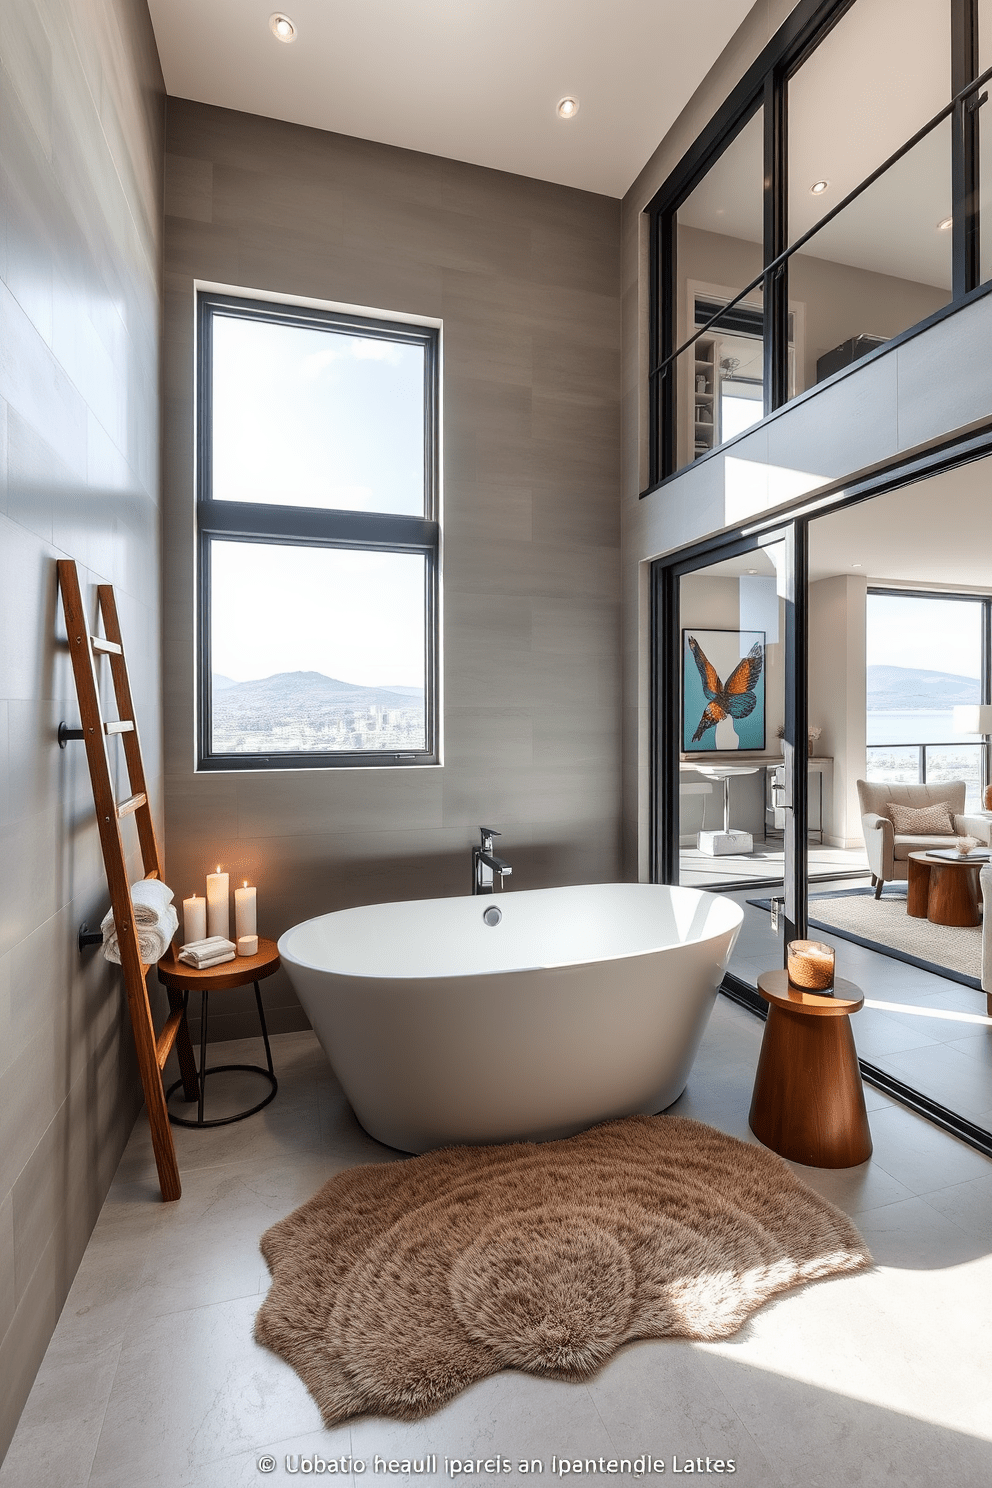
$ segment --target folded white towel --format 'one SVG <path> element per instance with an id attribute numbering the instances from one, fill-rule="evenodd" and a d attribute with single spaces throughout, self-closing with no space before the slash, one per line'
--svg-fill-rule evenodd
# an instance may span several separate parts
<path id="1" fill-rule="evenodd" d="M 179 959 L 192 965 L 197 969 L 208 969 L 220 964 L 234 960 L 236 957 L 236 952 L 225 952 L 209 958 L 195 962 L 191 962 L 188 956 L 180 953 Z"/>
<path id="2" fill-rule="evenodd" d="M 135 921 L 138 929 L 140 953 L 143 964 L 154 964 L 163 956 L 178 928 L 178 915 L 172 904 L 174 893 L 168 886 L 156 879 L 141 879 L 130 887 Z M 116 927 L 111 909 L 101 923 L 105 959 L 120 964 L 120 954 Z"/>
<path id="3" fill-rule="evenodd" d="M 215 936 L 182 945 L 179 954 L 179 959 L 199 969 L 203 969 L 229 959 L 233 959 L 236 953 L 236 945 L 225 937 Z"/>

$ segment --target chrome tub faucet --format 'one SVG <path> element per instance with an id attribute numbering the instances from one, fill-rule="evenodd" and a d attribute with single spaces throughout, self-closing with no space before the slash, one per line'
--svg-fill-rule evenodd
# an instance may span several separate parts
<path id="1" fill-rule="evenodd" d="M 480 827 L 480 845 L 473 848 L 472 863 L 472 894 L 493 894 L 495 890 L 495 880 L 498 874 L 500 888 L 504 887 L 504 879 L 512 875 L 512 869 L 509 864 L 494 854 L 493 839 L 502 833 L 487 827 Z"/>

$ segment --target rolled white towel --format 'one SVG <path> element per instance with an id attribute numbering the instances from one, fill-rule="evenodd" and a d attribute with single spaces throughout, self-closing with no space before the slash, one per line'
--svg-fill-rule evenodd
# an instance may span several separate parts
<path id="1" fill-rule="evenodd" d="M 169 914 L 175 916 L 175 910 L 171 908 L 174 894 L 168 886 L 156 879 L 142 879 L 131 885 L 131 894 L 135 921 L 139 928 L 150 927 L 160 930 L 166 922 Z M 106 914 L 101 924 L 105 944 L 116 931 L 112 908 Z"/>
<path id="2" fill-rule="evenodd" d="M 142 962 L 147 965 L 154 964 L 162 958 L 178 929 L 178 915 L 173 905 L 167 905 L 165 911 L 159 916 L 156 925 L 138 925 L 139 950 Z M 104 937 L 103 953 L 108 961 L 119 964 L 121 960 L 118 940 L 112 915 L 106 918 L 102 926 Z"/>

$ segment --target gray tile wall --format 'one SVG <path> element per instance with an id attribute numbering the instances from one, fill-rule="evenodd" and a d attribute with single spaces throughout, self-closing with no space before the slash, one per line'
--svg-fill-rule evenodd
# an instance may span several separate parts
<path id="1" fill-rule="evenodd" d="M 188 895 L 217 861 L 259 884 L 259 931 L 270 936 L 313 914 L 362 903 L 468 892 L 471 845 L 480 822 L 503 829 L 501 852 L 514 866 L 514 889 L 617 877 L 619 817 L 619 203 L 612 199 L 298 126 L 169 99 L 166 178 L 166 755 L 170 877 Z M 193 766 L 193 298 L 194 280 L 441 319 L 444 327 L 444 766 L 436 769 L 196 775 Z M 211 1008 L 211 1026 L 221 1038 L 254 1031 L 253 1003 L 235 992 Z M 276 1030 L 305 1026 L 302 1013 L 282 975 L 262 985 Z"/>
<path id="2" fill-rule="evenodd" d="M 159 354 L 161 307 L 161 165 L 165 94 L 145 0 L 21 0 L 0 9 L 0 857 L 0 1456 L 6 1448 L 139 1107 L 132 1043 L 118 973 L 92 953 L 81 960 L 73 942 L 81 920 L 100 921 L 108 902 L 88 778 L 79 745 L 60 753 L 55 733 L 59 719 L 77 717 L 56 589 L 55 559 L 75 557 L 92 607 L 95 582 L 115 583 L 137 690 L 137 709 L 154 801 L 162 800 L 159 650 Z"/>

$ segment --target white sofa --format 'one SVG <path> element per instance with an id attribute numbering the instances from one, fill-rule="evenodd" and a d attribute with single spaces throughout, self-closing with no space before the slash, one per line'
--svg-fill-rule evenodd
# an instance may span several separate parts
<path id="1" fill-rule="evenodd" d="M 989 846 L 992 819 L 985 814 L 965 815 L 966 783 L 959 781 L 931 785 L 890 783 L 858 780 L 857 785 L 865 843 L 876 897 L 880 897 L 885 882 L 908 879 L 908 858 L 910 853 L 954 846 L 955 835 L 969 835 Z M 941 802 L 947 804 L 956 831 L 950 835 L 917 835 L 896 833 L 887 808 L 890 802 L 918 809 Z"/>

